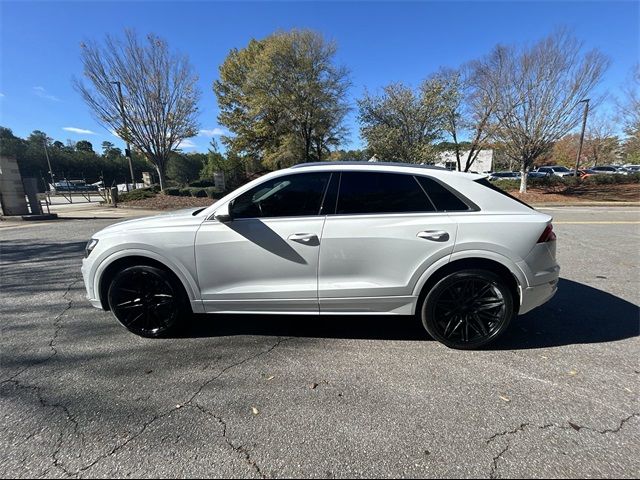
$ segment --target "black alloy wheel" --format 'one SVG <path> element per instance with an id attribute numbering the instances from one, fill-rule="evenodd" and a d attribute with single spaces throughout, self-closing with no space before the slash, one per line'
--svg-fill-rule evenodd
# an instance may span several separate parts
<path id="1" fill-rule="evenodd" d="M 435 339 L 451 348 L 462 349 L 475 349 L 491 343 L 505 331 L 514 315 L 514 301 L 512 293 L 504 280 L 493 272 L 482 270 L 466 270 L 450 274 L 439 281 L 426 296 L 422 309 L 422 321 L 428 333 Z"/>
<path id="2" fill-rule="evenodd" d="M 108 300 L 111 311 L 121 324 L 132 332 L 140 336 L 153 338 L 167 336 L 175 333 L 183 324 L 182 319 L 191 312 L 185 293 L 178 281 L 168 272 L 159 268 L 145 265 L 127 267 L 116 274 L 111 283 L 108 293 Z"/>

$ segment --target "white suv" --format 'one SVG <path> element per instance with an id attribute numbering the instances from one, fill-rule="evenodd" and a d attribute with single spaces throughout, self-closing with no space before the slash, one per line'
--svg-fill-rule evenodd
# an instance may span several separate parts
<path id="1" fill-rule="evenodd" d="M 555 257 L 556 243 L 550 216 L 538 212 L 491 185 L 484 176 L 403 164 L 341 162 L 298 165 L 254 180 L 206 208 L 121 222 L 96 233 L 88 244 L 82 270 L 89 299 L 93 305 L 111 311 L 122 324 L 137 335 L 156 337 L 175 333 L 190 313 L 249 313 L 345 315 L 357 314 L 418 315 L 431 336 L 453 348 L 476 348 L 487 344 L 503 333 L 514 316 L 525 313 L 549 300 L 556 292 L 559 270 Z"/>

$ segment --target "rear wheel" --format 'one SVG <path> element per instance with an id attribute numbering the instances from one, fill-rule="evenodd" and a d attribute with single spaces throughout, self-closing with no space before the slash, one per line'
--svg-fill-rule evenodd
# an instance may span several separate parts
<path id="1" fill-rule="evenodd" d="M 425 298 L 421 313 L 423 325 L 432 337 L 449 347 L 459 349 L 472 349 L 484 346 L 492 342 L 506 330 L 515 313 L 513 296 L 506 282 L 498 275 L 490 271 L 482 270 L 465 270 L 450 274 L 438 281 Z"/>
<path id="2" fill-rule="evenodd" d="M 137 335 L 154 338 L 175 334 L 184 323 L 183 320 L 191 313 L 187 298 L 182 287 L 174 276 L 160 268 L 144 265 L 127 267 L 115 275 L 108 290 L 108 300 L 110 309 L 119 322 L 129 330 Z"/>

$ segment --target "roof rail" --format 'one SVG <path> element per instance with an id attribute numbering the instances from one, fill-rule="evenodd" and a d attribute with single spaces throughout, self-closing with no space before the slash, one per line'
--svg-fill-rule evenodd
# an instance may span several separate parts
<path id="1" fill-rule="evenodd" d="M 389 166 L 404 167 L 419 168 L 441 170 L 447 170 L 446 168 L 438 166 L 430 165 L 408 163 L 396 162 L 379 162 L 357 161 L 328 161 L 326 162 L 320 162 L 300 163 L 292 166 L 293 169 L 310 167 L 327 166 L 327 167 L 332 166 L 358 165 L 381 166 Z"/>

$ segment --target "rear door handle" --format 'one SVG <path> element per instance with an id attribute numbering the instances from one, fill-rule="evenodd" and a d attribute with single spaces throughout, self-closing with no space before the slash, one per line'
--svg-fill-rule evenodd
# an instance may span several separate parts
<path id="1" fill-rule="evenodd" d="M 417 237 L 427 240 L 442 242 L 448 241 L 450 237 L 447 231 L 440 230 L 431 230 L 427 231 L 422 231 L 417 234 Z"/>
<path id="2" fill-rule="evenodd" d="M 314 234 L 302 233 L 297 233 L 289 236 L 287 239 L 293 241 L 307 245 L 319 245 L 319 241 L 318 236 Z"/>

